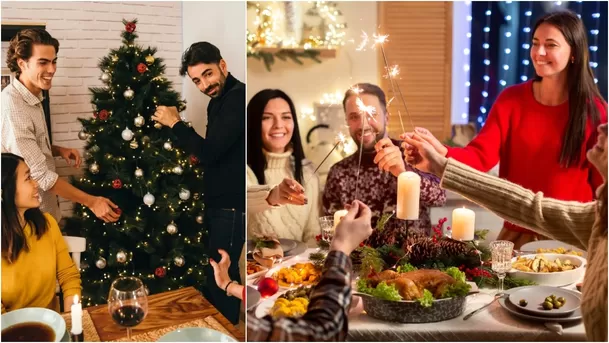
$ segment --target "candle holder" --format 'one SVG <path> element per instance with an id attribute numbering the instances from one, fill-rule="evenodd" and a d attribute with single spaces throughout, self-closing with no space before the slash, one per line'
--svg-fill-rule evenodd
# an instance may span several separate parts
<path id="1" fill-rule="evenodd" d="M 76 334 L 70 333 L 70 341 L 73 342 L 85 342 L 84 337 L 84 332 L 79 333 L 81 334 Z"/>
<path id="2" fill-rule="evenodd" d="M 332 240 L 334 232 L 334 216 L 321 216 L 323 217 L 319 217 L 319 221 L 321 229 L 321 231 L 322 237 L 321 235 L 322 240 L 328 243 L 330 243 Z"/>

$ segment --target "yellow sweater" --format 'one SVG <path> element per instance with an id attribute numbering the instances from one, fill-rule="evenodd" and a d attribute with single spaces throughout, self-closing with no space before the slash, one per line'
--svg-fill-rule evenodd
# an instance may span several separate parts
<path id="1" fill-rule="evenodd" d="M 544 197 L 542 192 L 535 193 L 508 181 L 482 173 L 452 159 L 449 159 L 441 183 L 442 188 L 456 192 L 497 214 L 504 219 L 532 230 L 539 234 L 582 248 L 588 252 L 588 264 L 583 283 L 581 308 L 587 339 L 591 341 L 608 341 L 608 246 L 607 223 L 601 223 L 596 202 L 582 203 L 571 201 L 561 201 Z"/>
<path id="2" fill-rule="evenodd" d="M 48 226 L 48 231 L 39 239 L 37 239 L 28 223 L 24 229 L 30 252 L 22 252 L 14 263 L 10 264 L 2 257 L 1 301 L 2 305 L 2 313 L 28 307 L 37 307 L 51 308 L 54 300 L 56 288 L 56 280 L 58 280 L 63 293 L 64 298 L 72 297 L 76 294 L 81 295 L 81 282 L 79 272 L 69 254 L 67 246 L 56 221 L 50 214 L 44 213 Z"/>

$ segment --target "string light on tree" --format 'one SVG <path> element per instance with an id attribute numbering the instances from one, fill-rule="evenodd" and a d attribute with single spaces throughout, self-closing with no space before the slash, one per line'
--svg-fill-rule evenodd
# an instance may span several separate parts
<path id="1" fill-rule="evenodd" d="M 533 3 L 527 1 L 528 5 L 525 9 L 524 16 L 525 22 L 523 29 L 524 36 L 522 46 L 523 51 L 522 55 L 523 57 L 522 61 L 523 69 L 522 67 L 523 72 L 519 78 L 524 82 L 528 80 L 528 76 L 530 64 L 530 59 L 529 61 L 530 53 L 529 53 L 531 38 L 531 31 L 532 9 Z M 521 7 L 522 5 L 525 3 L 521 3 Z"/>
<path id="2" fill-rule="evenodd" d="M 466 90 L 465 92 L 464 103 L 469 104 L 470 100 L 469 94 L 470 94 L 469 87 L 470 89 L 470 78 L 471 48 L 471 36 L 472 38 L 471 27 L 472 18 L 471 11 L 471 1 L 466 1 L 465 4 L 468 8 L 468 13 L 469 13 L 466 17 L 466 24 L 468 28 L 466 34 L 465 38 L 467 42 L 466 44 L 467 48 L 464 48 L 463 51 L 464 58 L 463 71 L 465 75 L 465 85 Z M 465 105 L 465 110 L 461 115 L 463 119 L 469 119 L 469 105 Z"/>
<path id="3" fill-rule="evenodd" d="M 591 15 L 595 22 L 594 26 L 593 24 L 594 29 L 590 30 L 590 34 L 592 35 L 592 40 L 591 38 L 592 44 L 589 48 L 591 52 L 590 57 L 590 66 L 592 69 L 595 76 L 594 80 L 596 84 L 598 82 L 596 70 L 598 66 L 598 40 L 600 24 L 600 2 L 597 0 L 595 12 Z"/>
<path id="4" fill-rule="evenodd" d="M 482 102 L 480 108 L 480 113 L 478 116 L 477 121 L 481 127 L 484 125 L 487 111 L 488 93 L 489 89 L 490 77 L 490 67 L 491 63 L 490 58 L 490 45 L 489 40 L 491 20 L 491 7 L 492 5 L 489 1 L 487 9 L 485 13 L 486 19 L 485 27 L 483 28 L 484 36 L 484 41 L 483 45 L 484 53 L 484 57 L 483 64 L 485 65 L 484 69 L 485 71 L 483 77 L 484 82 L 483 86 L 482 97 Z"/>
<path id="5" fill-rule="evenodd" d="M 509 48 L 512 35 L 512 33 L 509 28 L 511 23 L 512 19 L 511 15 L 506 15 L 504 18 L 508 24 L 507 25 L 508 28 L 504 34 L 506 38 L 505 43 L 506 48 L 504 48 L 502 56 L 503 60 L 502 68 L 503 70 L 502 77 L 499 81 L 499 84 L 502 90 L 507 84 L 506 80 L 509 68 L 509 58 L 511 53 L 511 49 Z M 506 1 L 505 4 L 506 8 L 506 12 L 510 13 L 510 7 L 513 6 L 511 1 Z"/>

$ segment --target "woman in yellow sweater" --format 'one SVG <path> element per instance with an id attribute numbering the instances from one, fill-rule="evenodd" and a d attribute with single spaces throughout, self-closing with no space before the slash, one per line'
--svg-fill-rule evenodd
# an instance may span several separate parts
<path id="1" fill-rule="evenodd" d="M 321 232 L 319 221 L 319 180 L 310 161 L 305 160 L 294 104 L 289 96 L 280 90 L 265 89 L 253 96 L 247 107 L 248 122 L 247 153 L 247 164 L 248 237 L 273 236 L 306 242 L 312 239 Z"/>
<path id="2" fill-rule="evenodd" d="M 1 288 L 2 313 L 28 307 L 43 307 L 58 310 L 55 299 L 56 281 L 58 280 L 64 296 L 64 310 L 69 311 L 74 295 L 81 296 L 81 282 L 79 272 L 69 255 L 68 250 L 57 223 L 51 215 L 40 211 L 40 200 L 38 184 L 31 176 L 29 168 L 21 157 L 8 153 L 2 153 L 1 157 L 2 191 L 1 195 L 2 201 L 2 236 L 1 249 L 2 253 Z"/>
<path id="3" fill-rule="evenodd" d="M 415 134 L 407 134 L 402 136 L 406 143 L 415 147 L 417 151 L 405 152 L 407 159 L 414 158 L 417 167 L 425 171 L 431 172 L 442 178 L 441 187 L 459 193 L 470 200 L 481 205 L 505 219 L 534 231 L 539 234 L 582 248 L 588 252 L 588 264 L 583 284 L 581 306 L 587 339 L 591 341 L 608 341 L 608 257 L 608 196 L 607 189 L 608 163 L 607 124 L 603 124 L 598 127 L 598 136 L 596 145 L 587 151 L 587 159 L 599 172 L 605 181 L 596 191 L 597 201 L 583 203 L 572 201 L 561 201 L 544 197 L 542 192 L 534 193 L 508 181 L 482 173 L 452 159 L 448 159 L 436 152 L 430 144 Z"/>

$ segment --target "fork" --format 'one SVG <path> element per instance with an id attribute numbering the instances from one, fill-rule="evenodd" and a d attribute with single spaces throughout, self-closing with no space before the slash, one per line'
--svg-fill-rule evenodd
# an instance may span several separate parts
<path id="1" fill-rule="evenodd" d="M 467 320 L 474 315 L 492 304 L 500 298 L 507 296 L 507 293 L 501 292 L 496 294 L 494 299 L 492 301 L 485 305 L 471 312 L 462 318 L 464 319 L 462 320 Z"/>

